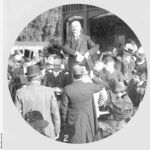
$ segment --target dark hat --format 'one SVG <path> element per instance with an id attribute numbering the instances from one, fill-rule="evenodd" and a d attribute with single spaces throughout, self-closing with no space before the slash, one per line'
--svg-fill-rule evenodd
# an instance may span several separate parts
<path id="1" fill-rule="evenodd" d="M 79 65 L 80 64 L 75 64 L 73 67 L 73 74 L 76 75 L 82 75 L 83 73 L 83 66 Z"/>
<path id="2" fill-rule="evenodd" d="M 14 80 L 15 85 L 22 85 L 27 83 L 27 80 L 25 76 L 24 75 L 21 75 L 14 77 L 13 82 Z"/>
<path id="3" fill-rule="evenodd" d="M 15 49 L 17 50 L 14 50 L 14 55 L 20 55 L 21 54 L 19 50 Z"/>
<path id="4" fill-rule="evenodd" d="M 112 102 L 112 106 L 110 110 L 110 111 L 113 115 L 115 118 L 122 119 L 130 118 L 132 116 L 133 112 L 133 106 L 132 102 L 123 100 L 122 99 L 118 99 L 114 102 Z"/>
<path id="5" fill-rule="evenodd" d="M 107 63 L 112 61 L 116 61 L 116 58 L 114 54 L 112 53 L 114 52 L 108 51 L 104 53 L 103 56 L 102 60 L 103 60 Z"/>
<path id="6" fill-rule="evenodd" d="M 49 124 L 48 121 L 44 120 L 44 119 L 40 111 L 34 110 L 36 111 L 31 111 L 25 114 L 25 119 L 32 127 L 37 128 L 46 128 L 48 125 Z"/>
<path id="7" fill-rule="evenodd" d="M 38 65 L 40 70 L 42 70 L 46 68 L 46 63 L 42 61 L 38 62 L 37 65 Z"/>
<path id="8" fill-rule="evenodd" d="M 41 75 L 41 73 L 40 69 L 38 65 L 30 65 L 32 66 L 28 66 L 27 69 L 27 76 L 30 77 L 35 77 Z"/>
<path id="9" fill-rule="evenodd" d="M 33 51 L 26 49 L 24 51 L 24 57 L 28 59 L 32 59 L 33 57 Z"/>

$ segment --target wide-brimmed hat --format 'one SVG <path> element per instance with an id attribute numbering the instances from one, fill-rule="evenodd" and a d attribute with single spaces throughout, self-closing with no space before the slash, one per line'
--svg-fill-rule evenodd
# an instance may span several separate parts
<path id="1" fill-rule="evenodd" d="M 41 75 L 41 73 L 40 69 L 38 65 L 30 65 L 32 66 L 28 66 L 27 69 L 27 76 L 30 77 L 35 77 Z"/>
<path id="2" fill-rule="evenodd" d="M 133 105 L 131 101 L 132 100 L 128 101 L 121 99 L 113 99 L 115 100 L 111 101 L 110 113 L 116 118 L 120 119 L 124 119 L 129 118 L 132 116 L 133 112 Z"/>
<path id="3" fill-rule="evenodd" d="M 14 77 L 13 81 L 15 84 L 16 85 L 22 85 L 27 83 L 27 80 L 25 76 L 23 75 L 19 75 L 15 77 Z"/>
<path id="4" fill-rule="evenodd" d="M 129 43 L 127 43 L 123 48 L 123 52 L 126 54 L 134 54 L 136 50 L 136 49 L 133 44 Z"/>
<path id="5" fill-rule="evenodd" d="M 25 119 L 32 127 L 37 128 L 46 128 L 48 125 L 49 124 L 48 121 L 44 120 L 44 119 L 40 111 L 34 110 L 36 111 L 31 111 L 25 114 Z"/>

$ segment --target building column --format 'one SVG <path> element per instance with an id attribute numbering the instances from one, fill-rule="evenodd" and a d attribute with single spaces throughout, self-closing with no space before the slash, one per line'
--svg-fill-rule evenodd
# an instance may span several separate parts
<path id="1" fill-rule="evenodd" d="M 61 43 L 63 46 L 64 42 L 64 19 L 63 14 L 64 16 L 63 11 L 63 5 L 61 8 Z"/>
<path id="2" fill-rule="evenodd" d="M 86 5 L 82 6 L 84 7 L 83 10 L 84 11 L 83 14 L 84 14 L 83 17 L 84 21 L 83 30 L 84 34 L 88 35 L 86 34 L 88 34 L 87 23 L 88 25 L 87 20 L 87 10 Z"/>

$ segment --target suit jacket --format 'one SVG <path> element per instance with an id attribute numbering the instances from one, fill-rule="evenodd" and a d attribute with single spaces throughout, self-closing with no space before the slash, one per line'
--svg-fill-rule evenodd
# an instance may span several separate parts
<path id="1" fill-rule="evenodd" d="M 104 87 L 102 86 L 97 84 L 91 83 L 85 83 L 80 80 L 76 81 L 72 84 L 65 87 L 64 91 L 63 100 L 60 107 L 60 111 L 62 120 L 62 124 L 66 123 L 68 129 L 72 129 L 71 135 L 69 135 L 70 143 L 86 143 L 93 142 L 94 140 L 94 138 L 98 129 L 98 122 L 96 114 L 95 107 L 93 101 L 93 93 L 95 93 L 99 91 Z"/>
<path id="2" fill-rule="evenodd" d="M 31 83 L 30 85 L 24 88 L 18 90 L 16 94 L 16 106 L 20 112 L 21 112 L 23 117 L 25 117 L 25 114 L 30 111 L 37 110 L 41 112 L 44 118 L 45 121 L 46 119 L 49 123 L 49 124 L 45 129 L 45 134 L 49 137 L 54 139 L 55 137 L 55 133 L 59 133 L 60 131 L 60 117 L 57 102 L 54 93 L 52 89 L 48 87 L 42 86 L 39 84 L 35 83 Z"/>
<path id="3" fill-rule="evenodd" d="M 70 70 L 72 67 L 73 63 L 77 62 L 76 61 L 76 57 L 75 55 L 76 51 L 80 52 L 83 55 L 88 51 L 90 55 L 91 56 L 97 52 L 99 48 L 99 47 L 98 43 L 96 46 L 93 42 L 90 38 L 91 37 L 81 34 L 79 40 L 77 41 L 73 38 L 75 37 L 71 37 L 65 44 L 63 50 L 65 53 L 69 54 L 69 58 L 68 62 L 69 66 L 68 66 Z M 88 61 L 91 63 L 93 63 L 90 60 Z"/>
<path id="4" fill-rule="evenodd" d="M 66 74 L 63 72 L 59 72 L 58 76 L 56 77 L 55 77 L 53 72 L 48 72 L 45 76 L 43 80 L 43 85 L 50 87 L 57 87 L 64 88 L 67 84 L 67 74 Z"/>
<path id="5" fill-rule="evenodd" d="M 60 72 L 57 77 L 55 77 L 53 72 L 49 72 L 44 76 L 43 83 L 41 83 L 45 86 L 55 88 L 53 87 L 58 87 L 63 89 L 65 86 L 69 84 L 68 75 L 63 72 Z M 55 95 L 57 99 L 57 101 L 61 101 L 62 99 L 62 94 L 60 95 L 55 94 Z"/>

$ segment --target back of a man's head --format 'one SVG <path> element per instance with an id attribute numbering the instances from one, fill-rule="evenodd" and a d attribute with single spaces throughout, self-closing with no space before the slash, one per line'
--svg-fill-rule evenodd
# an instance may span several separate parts
<path id="1" fill-rule="evenodd" d="M 82 66 L 78 64 L 74 64 L 73 67 L 73 75 L 74 79 L 78 79 L 82 78 L 83 74 L 83 66 Z"/>
<path id="2" fill-rule="evenodd" d="M 37 80 L 38 81 L 42 80 L 41 79 L 41 73 L 40 69 L 38 65 L 30 65 L 32 66 L 28 66 L 27 69 L 27 77 L 29 82 Z"/>

